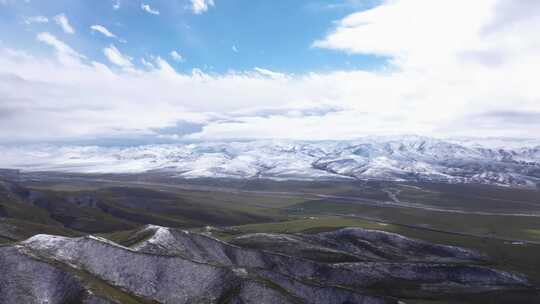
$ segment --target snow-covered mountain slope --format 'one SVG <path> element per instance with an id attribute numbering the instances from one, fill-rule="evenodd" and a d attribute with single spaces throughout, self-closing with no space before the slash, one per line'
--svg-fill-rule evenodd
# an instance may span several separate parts
<path id="1" fill-rule="evenodd" d="M 219 178 L 257 178 L 314 180 L 319 179 L 359 179 L 413 181 L 432 181 L 456 183 L 477 183 L 536 187 L 540 182 L 540 141 L 482 140 L 443 140 L 413 136 L 382 138 L 371 137 L 352 141 L 324 141 L 318 142 L 286 141 L 209 142 L 186 144 L 162 145 L 148 145 L 132 147 L 60 146 L 0 146 L 0 168 L 20 169 L 24 171 L 57 171 L 87 173 L 139 173 L 153 171 L 167 172 L 177 177 L 188 178 L 212 177 Z"/>

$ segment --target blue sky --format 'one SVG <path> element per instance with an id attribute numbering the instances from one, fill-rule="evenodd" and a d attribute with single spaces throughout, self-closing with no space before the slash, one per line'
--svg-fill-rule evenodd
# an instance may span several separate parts
<path id="1" fill-rule="evenodd" d="M 440 137 L 527 137 L 540 133 L 540 88 L 536 80 L 540 64 L 540 1 L 488 0 L 334 0 L 330 1 L 316 0 L 130 0 L 0 0 L 0 143 L 53 142 L 125 144 L 210 140 L 261 139 L 296 139 L 307 140 L 352 139 L 364 136 L 412 134 Z"/>
<path id="2" fill-rule="evenodd" d="M 112 43 L 123 53 L 134 58 L 149 58 L 156 55 L 170 60 L 170 51 L 175 51 L 183 57 L 182 61 L 174 62 L 173 67 L 179 71 L 189 71 L 196 68 L 209 72 L 222 73 L 231 70 L 244 70 L 258 67 L 288 73 L 299 73 L 345 69 L 378 69 L 385 65 L 386 57 L 364 54 L 351 54 L 312 47 L 312 42 L 321 38 L 334 26 L 334 22 L 355 11 L 368 9 L 377 5 L 379 1 L 350 1 L 345 0 L 329 1 L 247 1 L 235 0 L 219 1 L 205 11 L 195 15 L 190 0 L 111 1 L 107 0 L 84 1 L 56 0 L 52 1 L 16 1 L 0 12 L 1 27 L 0 32 L 4 44 L 20 47 L 35 48 L 35 34 L 46 30 L 80 52 L 96 60 L 106 61 L 101 48 Z M 58 14 L 65 14 L 77 35 L 65 34 L 54 22 L 23 24 L 28 17 L 43 16 L 51 20 Z M 120 38 L 113 40 L 90 30 L 91 25 L 101 25 Z M 147 13 L 141 8 L 142 3 L 160 14 Z M 35 51 L 50 52 L 45 45 Z M 119 9 L 112 7 L 119 2 Z M 141 65 L 140 61 L 135 60 L 134 64 Z"/>

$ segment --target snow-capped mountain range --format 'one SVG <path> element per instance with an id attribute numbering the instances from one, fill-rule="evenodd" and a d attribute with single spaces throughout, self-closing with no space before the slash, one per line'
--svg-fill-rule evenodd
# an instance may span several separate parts
<path id="1" fill-rule="evenodd" d="M 267 141 L 207 142 L 185 144 L 147 145 L 132 147 L 62 146 L 0 146 L 0 168 L 19 169 L 25 171 L 56 171 L 86 173 L 136 173 L 160 171 L 182 178 L 256 178 L 312 180 L 329 179 L 349 179 L 415 181 L 433 181 L 455 183 L 476 183 L 535 187 L 540 184 L 540 141 L 522 140 L 475 140 L 471 139 L 445 140 L 414 136 L 398 137 L 370 137 L 357 140 L 308 142 L 304 141 Z"/>

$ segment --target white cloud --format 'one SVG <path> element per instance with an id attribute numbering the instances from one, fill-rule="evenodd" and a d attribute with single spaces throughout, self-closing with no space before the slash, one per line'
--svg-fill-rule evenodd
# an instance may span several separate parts
<path id="1" fill-rule="evenodd" d="M 159 11 L 151 8 L 150 5 L 146 4 L 141 3 L 143 4 L 141 4 L 141 9 L 147 12 L 148 13 L 155 15 L 159 15 L 160 13 Z"/>
<path id="2" fill-rule="evenodd" d="M 315 47 L 328 48 L 353 53 L 389 56 L 393 65 L 393 76 L 404 79 L 389 88 L 408 90 L 397 101 L 402 111 L 407 108 L 416 109 L 424 120 L 428 117 L 438 117 L 431 124 L 432 128 L 449 131 L 453 123 L 455 132 L 463 131 L 458 125 L 470 115 L 495 109 L 519 109 L 525 112 L 540 112 L 540 92 L 534 84 L 535 73 L 540 67 L 540 38 L 534 29 L 540 27 L 540 5 L 535 1 L 518 2 L 509 0 L 445 1 L 398 0 L 388 1 L 374 9 L 349 15 L 338 23 L 337 28 L 325 38 L 314 43 Z"/>
<path id="3" fill-rule="evenodd" d="M 121 6 L 121 4 L 119 0 L 117 0 L 113 5 L 113 9 L 115 10 L 119 10 Z"/>
<path id="4" fill-rule="evenodd" d="M 112 38 L 116 38 L 117 36 L 109 31 L 106 27 L 99 25 L 93 25 L 89 28 L 93 31 L 96 31 L 106 36 L 107 37 Z"/>
<path id="5" fill-rule="evenodd" d="M 262 75 L 267 76 L 271 78 L 286 78 L 287 76 L 286 74 L 275 72 L 270 70 L 257 67 L 255 67 L 254 70 Z"/>
<path id="6" fill-rule="evenodd" d="M 107 136 L 155 135 L 154 129 L 173 126 L 180 120 L 204 125 L 203 130 L 184 138 L 197 139 L 251 138 L 346 139 L 369 135 L 387 135 L 409 133 L 433 136 L 537 136 L 540 132 L 540 88 L 535 77 L 540 69 L 540 38 L 536 29 L 540 28 L 540 10 L 533 0 L 529 6 L 517 1 L 443 1 L 392 0 L 372 10 L 353 14 L 338 22 L 336 28 L 313 45 L 353 53 L 363 53 L 388 56 L 391 64 L 388 68 L 375 71 L 358 70 L 283 74 L 261 67 L 246 71 L 233 71 L 223 74 L 207 74 L 199 70 L 185 73 L 176 72 L 165 59 L 149 57 L 142 61 L 146 68 L 138 68 L 112 44 L 105 53 L 111 62 L 124 68 L 112 69 L 105 65 L 85 59 L 69 46 L 47 33 L 38 34 L 38 39 L 54 47 L 57 53 L 54 59 L 26 55 L 23 51 L 0 48 L 0 140 L 95 138 Z"/>
<path id="7" fill-rule="evenodd" d="M 73 49 L 61 41 L 51 34 L 47 32 L 43 32 L 41 33 L 40 33 L 36 36 L 39 41 L 46 43 L 54 47 L 57 51 L 62 53 L 77 54 Z"/>
<path id="8" fill-rule="evenodd" d="M 208 11 L 209 8 L 215 6 L 214 1 L 212 0 L 190 0 L 191 2 L 191 7 L 192 11 L 196 14 L 201 14 L 207 11 Z"/>
<path id="9" fill-rule="evenodd" d="M 109 47 L 103 49 L 103 52 L 110 62 L 118 66 L 123 67 L 132 67 L 133 65 L 131 61 L 133 59 L 128 56 L 122 54 L 114 45 L 110 45 Z"/>
<path id="10" fill-rule="evenodd" d="M 75 32 L 74 28 L 70 25 L 69 20 L 65 14 L 59 14 L 54 17 L 55 22 L 60 26 L 64 32 L 70 34 L 74 34 Z"/>
<path id="11" fill-rule="evenodd" d="M 148 68 L 153 69 L 155 68 L 154 64 L 152 62 L 148 61 L 144 58 L 140 58 L 141 62 L 144 66 Z"/>
<path id="12" fill-rule="evenodd" d="M 177 62 L 183 62 L 185 60 L 183 56 L 175 50 L 174 50 L 170 52 L 170 55 L 173 60 Z"/>
<path id="13" fill-rule="evenodd" d="M 80 59 L 84 59 L 85 57 L 74 50 L 69 46 L 63 42 L 59 40 L 51 34 L 47 32 L 41 32 L 36 37 L 38 41 L 45 43 L 51 46 L 56 50 L 58 59 L 60 60 L 60 62 L 66 65 L 80 65 Z"/>
<path id="14" fill-rule="evenodd" d="M 24 23 L 28 25 L 36 23 L 48 23 L 49 21 L 49 19 L 47 17 L 43 16 L 33 16 L 25 18 Z"/>

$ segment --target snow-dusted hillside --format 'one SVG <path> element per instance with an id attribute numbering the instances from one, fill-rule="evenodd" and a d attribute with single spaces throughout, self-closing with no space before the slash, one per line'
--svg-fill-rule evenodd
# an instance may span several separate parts
<path id="1" fill-rule="evenodd" d="M 175 176 L 186 178 L 215 177 L 230 178 L 314 179 L 357 179 L 435 181 L 458 183 L 481 183 L 520 186 L 535 186 L 540 183 L 540 141 L 479 140 L 442 140 L 412 136 L 387 138 L 368 138 L 352 141 L 331 141 L 317 142 L 281 141 L 212 142 L 166 145 L 150 145 L 131 147 L 59 146 L 0 146 L 0 168 L 20 169 L 24 171 L 56 171 L 90 173 L 138 173 L 152 171 L 167 172 Z"/>
<path id="2" fill-rule="evenodd" d="M 203 303 L 253 303 L 268 304 L 272 303 L 385 304 L 404 303 L 397 299 L 411 297 L 440 298 L 485 295 L 500 297 L 506 293 L 520 292 L 532 298 L 533 287 L 525 275 L 476 265 L 485 262 L 488 257 L 474 251 L 458 247 L 435 244 L 391 233 L 357 228 L 348 228 L 316 234 L 282 234 L 268 233 L 244 234 L 226 242 L 205 234 L 158 226 L 147 226 L 141 229 L 129 231 L 116 238 L 117 243 L 104 238 L 91 236 L 69 237 L 39 234 L 19 243 L 0 246 L 0 264 L 3 274 L 0 278 L 0 303 L 58 304 L 65 303 L 102 304 L 125 303 L 162 303 L 166 304 Z"/>

